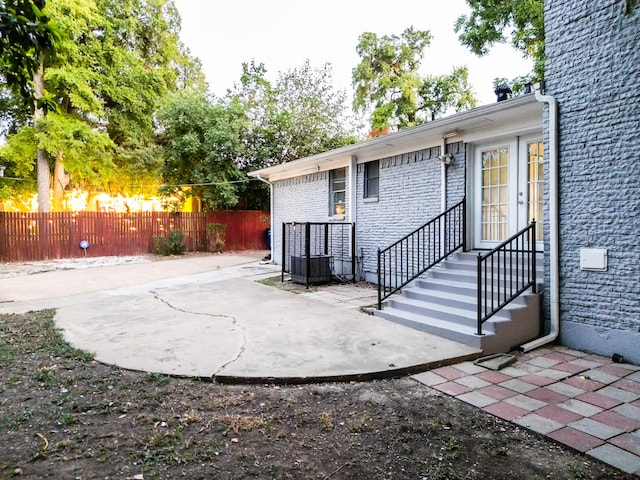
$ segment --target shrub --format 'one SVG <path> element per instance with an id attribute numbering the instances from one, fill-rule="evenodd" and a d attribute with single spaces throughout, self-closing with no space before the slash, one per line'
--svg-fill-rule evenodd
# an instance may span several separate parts
<path id="1" fill-rule="evenodd" d="M 214 223 L 210 223 L 206 225 L 207 239 L 207 251 L 217 253 L 219 253 L 223 251 L 225 244 L 226 225 L 222 224 Z"/>
<path id="2" fill-rule="evenodd" d="M 158 255 L 168 256 L 169 255 L 181 255 L 188 249 L 184 241 L 184 235 L 182 231 L 178 230 L 170 230 L 168 237 L 153 236 L 154 253 Z"/>

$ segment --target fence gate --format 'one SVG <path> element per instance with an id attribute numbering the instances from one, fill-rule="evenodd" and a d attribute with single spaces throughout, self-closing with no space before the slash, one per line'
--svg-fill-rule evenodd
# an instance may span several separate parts
<path id="1" fill-rule="evenodd" d="M 282 262 L 282 282 L 285 273 L 289 273 L 292 281 L 308 286 L 311 284 L 328 283 L 335 278 L 347 281 L 356 281 L 355 223 L 307 223 L 283 223 Z"/>

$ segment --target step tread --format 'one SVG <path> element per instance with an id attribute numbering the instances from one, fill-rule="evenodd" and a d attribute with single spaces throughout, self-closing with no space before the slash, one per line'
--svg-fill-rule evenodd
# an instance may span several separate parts
<path id="1" fill-rule="evenodd" d="M 428 303 L 442 304 L 441 300 L 467 305 L 471 305 L 475 308 L 477 301 L 477 290 L 474 290 L 474 294 L 455 293 L 450 291 L 442 290 L 435 290 L 419 286 L 407 288 L 405 287 L 403 297 L 406 293 L 407 298 Z M 513 302 L 523 302 L 519 300 L 522 296 L 530 293 L 525 292 L 514 299 Z M 522 303 L 516 303 L 516 305 L 522 305 Z"/>
<path id="2" fill-rule="evenodd" d="M 405 305 L 420 309 L 428 310 L 454 316 L 462 317 L 464 319 L 474 321 L 477 319 L 477 310 L 475 304 L 469 306 L 472 308 L 461 308 L 453 306 L 440 304 L 423 300 L 410 298 L 403 295 L 392 300 L 394 305 Z M 505 306 L 491 318 L 497 321 L 510 321 L 510 312 L 521 309 L 527 308 L 525 304 L 515 304 L 512 302 Z M 398 310 L 405 311 L 403 308 L 397 308 Z"/>
<path id="3" fill-rule="evenodd" d="M 383 315 L 387 315 L 410 321 L 414 323 L 441 329 L 444 330 L 450 330 L 459 333 L 476 337 L 477 328 L 450 321 L 405 311 L 391 307 L 386 307 L 382 312 Z M 492 330 L 486 322 L 483 326 L 483 332 L 487 335 L 494 335 Z"/>

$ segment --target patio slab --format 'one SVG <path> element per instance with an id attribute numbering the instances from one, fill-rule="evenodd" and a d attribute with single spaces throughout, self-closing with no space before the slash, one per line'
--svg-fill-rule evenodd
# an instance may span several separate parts
<path id="1" fill-rule="evenodd" d="M 72 345 L 95 354 L 96 360 L 129 369 L 184 376 L 213 377 L 220 382 L 302 382 L 378 378 L 417 372 L 478 357 L 479 350 L 359 312 L 356 305 L 345 309 L 344 302 L 326 301 L 313 294 L 298 295 L 258 283 L 257 279 L 277 275 L 280 267 L 260 263 L 253 257 L 226 255 L 155 262 L 147 264 L 72 270 L 0 280 L 5 303 L 0 303 L 0 312 L 16 313 L 45 308 L 56 308 L 55 322 Z"/>

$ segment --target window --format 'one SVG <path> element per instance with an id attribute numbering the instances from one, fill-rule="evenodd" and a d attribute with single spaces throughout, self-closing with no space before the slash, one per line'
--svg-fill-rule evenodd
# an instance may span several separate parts
<path id="1" fill-rule="evenodd" d="M 377 198 L 379 193 L 379 160 L 369 162 L 364 164 L 364 198 Z"/>
<path id="2" fill-rule="evenodd" d="M 481 152 L 482 197 L 481 204 L 482 211 L 481 228 L 483 241 L 502 241 L 507 238 L 508 226 L 508 167 L 509 151 L 508 147 L 504 147 Z"/>
<path id="3" fill-rule="evenodd" d="M 330 171 L 330 183 L 329 188 L 330 200 L 329 198 L 330 206 L 330 215 L 343 215 L 345 212 L 346 188 L 346 168 L 342 168 Z"/>

